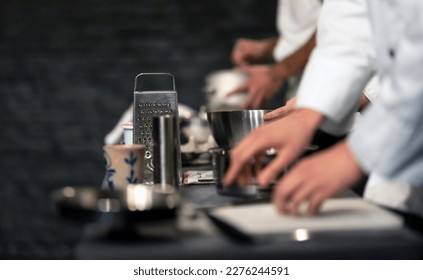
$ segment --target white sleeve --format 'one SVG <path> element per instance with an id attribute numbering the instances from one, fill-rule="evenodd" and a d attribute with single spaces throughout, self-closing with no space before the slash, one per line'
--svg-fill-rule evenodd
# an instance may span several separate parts
<path id="1" fill-rule="evenodd" d="M 326 118 L 321 128 L 330 133 L 339 135 L 347 132 L 352 124 L 354 113 L 358 107 L 360 95 L 374 71 L 372 66 L 373 48 L 371 44 L 371 29 L 365 0 L 325 0 L 323 5 L 318 24 L 317 45 L 305 70 L 300 86 L 298 94 L 297 107 L 313 109 L 323 114 Z"/>
<path id="2" fill-rule="evenodd" d="M 400 1 L 390 4 L 385 1 L 368 1 L 372 8 L 372 22 L 375 29 L 375 42 L 378 47 L 378 69 L 380 74 L 381 92 L 377 101 L 364 112 L 360 123 L 349 138 L 348 143 L 357 160 L 365 170 L 375 172 L 389 179 L 409 184 L 413 186 L 423 186 L 423 80 L 423 32 L 421 28 L 423 24 L 423 2 L 415 1 L 411 6 L 408 1 Z"/>
<path id="3" fill-rule="evenodd" d="M 319 17 L 321 6 L 320 0 L 278 0 L 277 27 L 279 34 L 279 39 L 273 51 L 273 54 L 275 61 L 282 61 L 297 50 L 307 42 L 316 30 L 318 17 Z"/>

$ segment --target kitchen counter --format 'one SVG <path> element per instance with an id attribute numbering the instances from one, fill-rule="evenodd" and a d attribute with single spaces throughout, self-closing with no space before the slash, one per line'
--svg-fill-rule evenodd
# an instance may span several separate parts
<path id="1" fill-rule="evenodd" d="M 220 205 L 252 203 L 238 198 L 218 195 L 213 185 L 196 185 L 187 187 L 182 190 L 182 197 L 185 202 L 178 221 L 178 230 L 171 226 L 163 224 L 161 233 L 170 233 L 159 236 L 151 236 L 124 232 L 112 234 L 100 226 L 91 224 L 86 227 L 84 237 L 76 247 L 74 256 L 78 259 L 242 259 L 423 259 L 423 236 L 404 227 L 394 229 L 374 230 L 364 230 L 333 232 L 313 232 L 307 240 L 300 241 L 291 234 L 272 234 L 251 238 L 247 237 L 220 223 L 213 223 L 207 216 L 204 208 Z M 269 203 L 262 200 L 255 203 Z M 346 197 L 353 195 L 346 193 Z"/>

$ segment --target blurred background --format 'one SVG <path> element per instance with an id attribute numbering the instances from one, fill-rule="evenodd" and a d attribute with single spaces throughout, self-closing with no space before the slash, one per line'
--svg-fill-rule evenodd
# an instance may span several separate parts
<path id="1" fill-rule="evenodd" d="M 140 72 L 169 72 L 175 76 L 179 102 L 197 109 L 205 102 L 202 91 L 205 76 L 213 71 L 232 67 L 230 60 L 230 53 L 236 37 L 263 38 L 276 35 L 275 23 L 276 1 L 246 0 L 219 0 L 199 1 L 177 0 L 130 0 L 110 1 L 88 0 L 13 0 L 0 3 L 0 253 L 0 259 L 63 259 L 72 258 L 72 247 L 77 241 L 81 231 L 81 225 L 62 220 L 56 214 L 50 198 L 51 192 L 66 185 L 99 185 L 104 175 L 104 162 L 102 150 L 104 136 L 111 130 L 132 101 L 133 95 L 134 77 Z"/>

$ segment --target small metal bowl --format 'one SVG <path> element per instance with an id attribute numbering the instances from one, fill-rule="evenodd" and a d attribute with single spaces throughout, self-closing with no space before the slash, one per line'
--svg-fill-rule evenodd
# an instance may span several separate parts
<path id="1" fill-rule="evenodd" d="M 245 185 L 240 185 L 237 183 L 233 183 L 229 186 L 223 186 L 223 178 L 226 172 L 229 167 L 230 163 L 229 149 L 217 147 L 218 148 L 212 148 L 208 151 L 212 156 L 212 163 L 213 171 L 216 183 L 217 192 L 222 195 L 241 197 L 250 198 L 261 198 L 270 197 L 271 187 L 266 188 L 262 188 L 255 184 L 254 179 L 254 175 L 255 171 L 253 166 L 251 167 L 251 171 L 249 183 Z"/>
<path id="2" fill-rule="evenodd" d="M 232 147 L 239 143 L 242 139 L 264 123 L 264 116 L 269 110 L 239 110 L 237 111 L 213 111 L 207 112 L 207 117 L 212 134 L 217 144 L 221 147 Z"/>
<path id="3" fill-rule="evenodd" d="M 113 216 L 117 216 L 120 220 L 130 223 L 141 223 L 166 219 L 172 219 L 176 217 L 176 211 L 179 206 L 179 197 L 174 187 L 169 185 L 147 185 L 139 184 L 137 185 L 132 185 L 120 190 L 110 190 L 87 186 L 88 187 L 76 187 L 68 186 L 56 191 L 52 194 L 52 198 L 60 214 L 67 218 L 71 218 L 83 221 L 92 221 L 98 218 L 99 214 L 107 214 Z"/>

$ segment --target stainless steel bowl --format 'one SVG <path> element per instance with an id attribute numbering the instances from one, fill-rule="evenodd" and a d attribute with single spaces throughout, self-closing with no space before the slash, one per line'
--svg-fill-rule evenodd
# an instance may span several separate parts
<path id="1" fill-rule="evenodd" d="M 212 160 L 213 174 L 216 180 L 216 184 L 217 192 L 222 195 L 234 196 L 248 198 L 268 198 L 270 195 L 269 188 L 261 188 L 255 183 L 254 174 L 255 173 L 254 166 L 251 166 L 251 173 L 250 182 L 244 185 L 240 185 L 236 182 L 228 186 L 223 186 L 223 178 L 230 164 L 229 149 L 221 148 L 212 148 L 208 151 L 212 156 Z"/>
<path id="2" fill-rule="evenodd" d="M 232 147 L 239 143 L 243 138 L 264 123 L 264 114 L 270 111 L 267 110 L 239 110 L 235 111 L 215 111 L 207 112 L 207 117 L 212 134 L 217 144 L 221 147 Z"/>
<path id="3" fill-rule="evenodd" d="M 179 197 L 175 188 L 169 185 L 140 185 L 130 185 L 123 189 L 117 190 L 101 189 L 93 186 L 79 187 L 67 186 L 53 193 L 52 197 L 60 214 L 66 217 L 87 221 L 92 221 L 97 219 L 99 214 L 106 214 L 113 216 L 127 223 L 140 223 L 163 219 L 173 219 L 179 206 Z"/>

